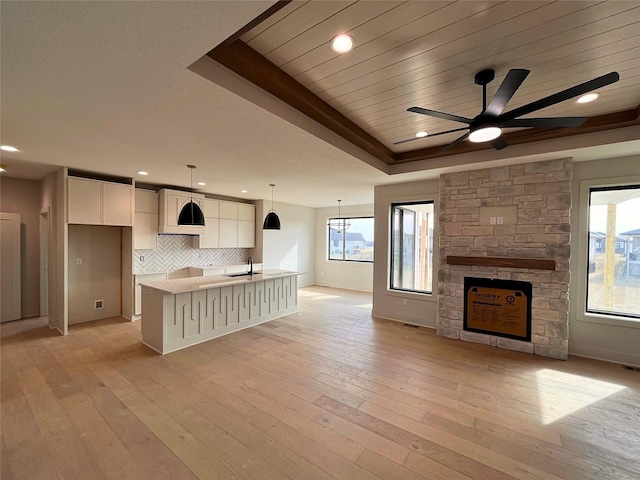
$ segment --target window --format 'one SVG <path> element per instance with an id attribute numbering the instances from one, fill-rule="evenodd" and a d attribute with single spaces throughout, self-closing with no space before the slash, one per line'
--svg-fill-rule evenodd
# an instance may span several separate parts
<path id="1" fill-rule="evenodd" d="M 421 293 L 432 293 L 434 205 L 433 201 L 392 204 L 391 219 L 391 269 L 390 288 L 396 290 L 411 291 Z"/>
<path id="2" fill-rule="evenodd" d="M 587 313 L 610 315 L 640 319 L 640 214 L 640 184 L 631 186 L 601 187 L 589 189 L 589 202 L 587 292 L 586 309 Z"/>
<path id="3" fill-rule="evenodd" d="M 329 247 L 328 260 L 363 262 L 373 262 L 374 238 L 374 221 L 373 217 L 341 217 L 340 219 L 336 218 L 329 219 L 329 224 L 328 229 L 329 239 L 328 243 Z M 346 228 L 341 228 L 337 225 L 343 225 L 345 224 L 349 226 Z"/>

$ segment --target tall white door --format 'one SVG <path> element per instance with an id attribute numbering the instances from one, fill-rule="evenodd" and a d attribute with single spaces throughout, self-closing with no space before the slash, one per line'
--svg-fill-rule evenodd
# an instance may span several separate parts
<path id="1" fill-rule="evenodd" d="M 21 256 L 20 233 L 20 215 L 13 213 L 0 213 L 0 270 L 1 280 L 0 303 L 1 307 L 0 318 L 0 322 L 21 319 Z"/>

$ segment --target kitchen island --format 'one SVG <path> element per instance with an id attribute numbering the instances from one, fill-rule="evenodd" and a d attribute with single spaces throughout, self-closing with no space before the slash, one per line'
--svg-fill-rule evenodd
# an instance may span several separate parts
<path id="1" fill-rule="evenodd" d="M 278 270 L 265 270 L 252 275 L 236 276 L 217 275 L 158 281 L 142 285 L 142 307 L 141 330 L 143 343 L 159 353 L 164 354 L 184 348 L 242 329 L 297 312 L 297 272 Z"/>

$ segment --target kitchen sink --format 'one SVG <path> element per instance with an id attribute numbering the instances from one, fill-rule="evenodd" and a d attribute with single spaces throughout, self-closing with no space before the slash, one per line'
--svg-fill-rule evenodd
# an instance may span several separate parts
<path id="1" fill-rule="evenodd" d="M 250 276 L 253 274 L 249 272 L 243 272 L 239 273 L 226 274 L 223 276 L 230 277 L 235 277 Z M 254 273 L 256 273 L 255 271 Z"/>

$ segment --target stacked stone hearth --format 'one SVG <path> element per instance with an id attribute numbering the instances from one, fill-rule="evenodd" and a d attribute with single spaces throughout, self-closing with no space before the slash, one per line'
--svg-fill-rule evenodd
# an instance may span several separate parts
<path id="1" fill-rule="evenodd" d="M 439 241 L 440 251 L 438 279 L 438 335 L 566 360 L 568 352 L 568 307 L 570 240 L 570 222 L 572 163 L 569 158 L 441 175 L 440 180 L 440 224 Z M 531 282 L 533 286 L 532 315 L 532 341 L 528 342 L 463 330 L 463 289 L 464 277 L 475 277 L 525 281 Z M 518 268 L 448 265 L 446 256 L 553 259 L 557 263 L 554 271 Z M 502 225 L 481 223 L 481 210 L 485 207 L 504 207 L 517 208 L 517 215 L 514 221 Z"/>

